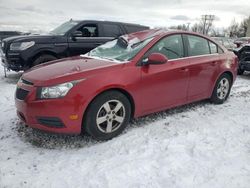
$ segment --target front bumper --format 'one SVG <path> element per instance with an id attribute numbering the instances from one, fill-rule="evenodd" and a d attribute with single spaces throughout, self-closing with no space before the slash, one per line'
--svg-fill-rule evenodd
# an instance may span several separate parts
<path id="1" fill-rule="evenodd" d="M 0 50 L 1 62 L 2 66 L 3 66 L 8 69 L 15 71 L 19 71 L 24 70 L 24 62 L 21 58 L 19 53 L 8 53 L 8 56 L 6 56 L 6 55 L 2 50 L 1 48 Z"/>
<path id="2" fill-rule="evenodd" d="M 18 117 L 26 124 L 30 127 L 37 129 L 43 130 L 48 132 L 68 134 L 77 134 L 81 133 L 82 121 L 83 113 L 82 108 L 79 108 L 79 104 L 76 104 L 75 100 L 69 98 L 41 100 L 36 100 L 36 92 L 37 88 L 33 86 L 30 86 L 23 84 L 20 89 L 27 91 L 26 95 L 21 95 L 16 92 L 15 101 L 17 112 Z M 72 116 L 76 117 L 78 118 L 71 119 Z M 17 99 L 21 97 L 24 97 L 20 99 Z"/>

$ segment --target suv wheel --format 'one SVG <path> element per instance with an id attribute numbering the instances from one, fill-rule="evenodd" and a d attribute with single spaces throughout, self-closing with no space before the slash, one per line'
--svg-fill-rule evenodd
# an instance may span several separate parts
<path id="1" fill-rule="evenodd" d="M 115 91 L 109 91 L 102 94 L 95 99 L 90 105 L 85 115 L 83 125 L 87 133 L 94 137 L 95 139 L 100 140 L 107 140 L 112 138 L 120 134 L 126 127 L 130 119 L 131 113 L 131 105 L 129 101 L 126 96 L 119 92 Z"/>
<path id="2" fill-rule="evenodd" d="M 35 60 L 32 65 L 32 67 L 37 65 L 50 61 L 58 59 L 55 57 L 55 56 L 47 54 L 43 55 L 42 55 L 35 59 Z"/>
<path id="3" fill-rule="evenodd" d="M 230 76 L 227 74 L 225 73 L 220 76 L 220 77 L 217 81 L 214 88 L 212 95 L 210 99 L 213 103 L 218 104 L 222 104 L 228 97 L 229 96 L 232 84 L 232 80 Z"/>

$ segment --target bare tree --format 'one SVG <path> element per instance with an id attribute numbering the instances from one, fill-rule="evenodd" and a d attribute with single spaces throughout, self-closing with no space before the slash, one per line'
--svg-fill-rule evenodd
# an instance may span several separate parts
<path id="1" fill-rule="evenodd" d="M 239 30 L 241 37 L 245 37 L 247 32 L 248 26 L 248 24 L 250 20 L 250 15 L 249 17 L 245 19 L 241 22 Z"/>
<path id="2" fill-rule="evenodd" d="M 250 37 L 250 19 L 248 19 L 248 26 L 246 36 L 249 37 Z"/>
<path id="3" fill-rule="evenodd" d="M 207 35 L 212 27 L 214 19 L 215 19 L 215 15 L 202 15 L 201 18 L 198 23 L 195 23 L 192 28 L 192 31 L 205 34 Z"/>
<path id="4" fill-rule="evenodd" d="M 203 34 L 206 34 L 207 35 L 209 31 L 212 26 L 213 22 L 215 18 L 215 15 L 202 15 L 203 32 Z"/>
<path id="5" fill-rule="evenodd" d="M 230 25 L 227 30 L 227 31 L 229 35 L 229 37 L 238 37 L 240 35 L 239 32 L 239 24 L 235 21 L 237 20 L 233 19 Z"/>
<path id="6" fill-rule="evenodd" d="M 189 22 L 187 25 L 185 24 L 174 26 L 170 26 L 169 29 L 175 29 L 179 30 L 188 31 L 189 29 Z"/>
<path id="7" fill-rule="evenodd" d="M 215 28 L 211 28 L 210 30 L 210 34 L 208 34 L 212 37 L 225 37 L 225 30 L 223 29 Z"/>
<path id="8" fill-rule="evenodd" d="M 202 33 L 203 27 L 201 23 L 195 23 L 192 27 L 191 29 L 193 32 Z"/>

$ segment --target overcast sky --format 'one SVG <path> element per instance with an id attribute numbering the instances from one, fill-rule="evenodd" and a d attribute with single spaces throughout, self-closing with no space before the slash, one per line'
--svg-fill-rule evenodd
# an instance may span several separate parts
<path id="1" fill-rule="evenodd" d="M 250 15 L 250 4 L 249 0 L 207 0 L 205 1 L 199 0 L 130 0 L 58 0 L 53 2 L 52 0 L 0 0 L 0 30 L 14 29 L 15 30 L 28 30 L 33 29 L 50 30 L 59 24 L 68 20 L 71 18 L 80 20 L 85 19 L 112 20 L 144 24 L 153 27 L 157 26 L 168 27 L 174 25 L 190 23 L 192 24 L 198 20 L 202 14 L 214 14 L 217 18 L 215 22 L 215 27 L 225 27 L 229 26 L 232 20 L 240 21 Z"/>

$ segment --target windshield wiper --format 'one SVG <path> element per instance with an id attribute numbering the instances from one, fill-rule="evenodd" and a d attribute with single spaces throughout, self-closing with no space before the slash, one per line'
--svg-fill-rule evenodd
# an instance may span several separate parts
<path id="1" fill-rule="evenodd" d="M 98 58 L 105 59 L 112 61 L 114 61 L 116 60 L 111 58 L 99 56 L 94 55 L 90 55 L 90 52 L 89 52 L 86 54 L 90 57 L 96 58 L 94 57 Z"/>
<path id="2" fill-rule="evenodd" d="M 105 57 L 101 57 L 99 58 L 106 59 L 112 61 L 116 61 L 114 59 Z"/>

